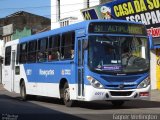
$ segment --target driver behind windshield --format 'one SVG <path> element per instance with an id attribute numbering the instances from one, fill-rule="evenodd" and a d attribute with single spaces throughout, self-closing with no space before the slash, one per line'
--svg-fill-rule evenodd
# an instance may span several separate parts
<path id="1" fill-rule="evenodd" d="M 104 65 L 112 64 L 112 62 L 114 59 L 114 50 L 111 46 L 107 45 L 102 45 L 105 43 L 97 43 L 97 45 L 93 47 L 91 47 L 90 52 L 91 50 L 90 55 L 90 61 L 91 59 L 90 63 L 93 68 L 99 68 L 99 69 Z M 101 47 L 98 47 L 99 46 Z"/>

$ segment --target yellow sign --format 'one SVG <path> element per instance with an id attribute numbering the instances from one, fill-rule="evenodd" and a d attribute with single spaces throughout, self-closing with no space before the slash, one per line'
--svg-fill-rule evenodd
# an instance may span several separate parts
<path id="1" fill-rule="evenodd" d="M 160 91 L 160 49 L 156 49 L 156 62 L 157 60 L 156 65 L 156 75 L 157 85 L 157 89 L 159 89 Z"/>

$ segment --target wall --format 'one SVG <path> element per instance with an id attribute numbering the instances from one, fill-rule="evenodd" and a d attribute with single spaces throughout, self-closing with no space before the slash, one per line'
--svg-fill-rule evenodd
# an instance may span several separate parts
<path id="1" fill-rule="evenodd" d="M 3 48 L 4 44 L 3 40 L 0 40 L 0 56 L 3 56 Z"/>
<path id="2" fill-rule="evenodd" d="M 154 54 L 156 54 L 154 50 L 150 52 L 150 64 L 151 62 L 150 69 L 151 67 L 150 71 L 151 83 L 151 89 L 157 89 L 156 75 L 156 55 Z"/>
<path id="3" fill-rule="evenodd" d="M 2 30 L 0 30 L 0 38 L 1 38 L 7 42 L 8 41 L 13 40 L 18 38 L 18 36 L 23 37 L 29 35 L 38 33 L 44 31 L 50 30 L 50 26 L 51 20 L 48 18 L 41 16 L 26 12 L 22 11 L 21 11 L 14 13 L 10 15 L 0 19 L 0 26 L 4 26 Z M 25 28 L 29 28 L 31 30 L 29 30 Z M 24 35 L 19 35 L 22 34 Z M 2 32 L 2 36 L 1 34 Z"/>
<path id="4" fill-rule="evenodd" d="M 16 30 L 15 32 L 12 36 L 12 38 L 13 40 L 23 38 L 21 37 L 25 37 L 31 35 L 31 29 L 27 29 L 25 26 L 24 29 L 22 31 Z"/>
<path id="5" fill-rule="evenodd" d="M 156 77 L 157 89 L 159 89 L 160 91 L 160 48 L 157 48 L 156 51 Z"/>
<path id="6" fill-rule="evenodd" d="M 2 40 L 0 40 L 0 59 L 5 55 L 4 54 L 3 52 L 4 48 L 3 45 L 4 47 L 4 44 Z M 1 59 L 0 61 L 0 85 L 2 82 L 2 66 Z"/>

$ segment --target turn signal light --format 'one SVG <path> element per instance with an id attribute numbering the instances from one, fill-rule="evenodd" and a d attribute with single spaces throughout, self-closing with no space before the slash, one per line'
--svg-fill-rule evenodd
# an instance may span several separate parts
<path id="1" fill-rule="evenodd" d="M 143 96 L 149 96 L 149 92 L 140 92 L 140 94 L 138 95 Z"/>

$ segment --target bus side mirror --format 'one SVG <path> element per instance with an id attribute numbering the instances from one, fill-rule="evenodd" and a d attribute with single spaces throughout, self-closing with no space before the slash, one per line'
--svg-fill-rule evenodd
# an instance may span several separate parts
<path id="1" fill-rule="evenodd" d="M 88 47 L 88 40 L 84 40 L 83 43 L 83 48 L 85 51 Z"/>
<path id="2" fill-rule="evenodd" d="M 151 46 L 149 46 L 152 51 L 154 49 L 154 45 L 152 35 L 149 35 L 149 45 Z"/>

